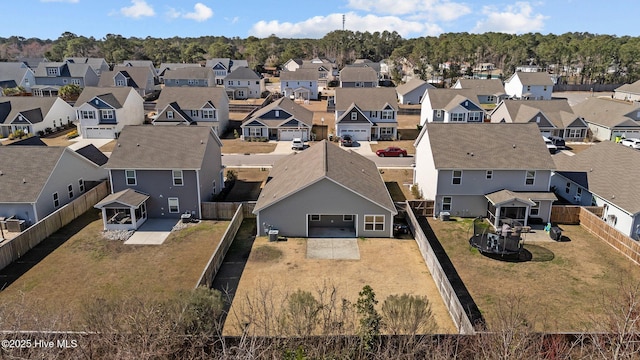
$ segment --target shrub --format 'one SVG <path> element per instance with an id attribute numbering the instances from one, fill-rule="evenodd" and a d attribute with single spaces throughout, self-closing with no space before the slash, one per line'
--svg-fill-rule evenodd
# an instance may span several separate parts
<path id="1" fill-rule="evenodd" d="M 422 198 L 422 194 L 417 184 L 413 184 L 411 187 L 411 192 L 414 197 L 414 199 L 420 199 Z"/>
<path id="2" fill-rule="evenodd" d="M 79 136 L 78 131 L 76 130 L 74 130 L 70 132 L 65 136 L 69 139 L 75 138 Z"/>

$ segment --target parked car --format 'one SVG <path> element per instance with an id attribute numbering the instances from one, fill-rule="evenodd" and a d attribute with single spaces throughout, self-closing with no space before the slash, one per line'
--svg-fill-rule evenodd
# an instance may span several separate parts
<path id="1" fill-rule="evenodd" d="M 304 148 L 304 142 L 299 138 L 294 138 L 292 141 L 292 150 L 303 150 Z"/>
<path id="2" fill-rule="evenodd" d="M 622 145 L 630 147 L 634 149 L 640 149 L 640 139 L 636 138 L 626 138 L 620 141 Z"/>
<path id="3" fill-rule="evenodd" d="M 544 141 L 547 148 L 551 154 L 555 154 L 557 152 L 557 148 L 549 138 L 543 136 Z"/>
<path id="4" fill-rule="evenodd" d="M 380 149 L 376 151 L 376 155 L 380 157 L 403 157 L 407 156 L 407 151 L 404 149 L 397 147 L 388 147 L 384 149 Z"/>
<path id="5" fill-rule="evenodd" d="M 348 135 L 343 135 L 341 139 L 341 145 L 346 147 L 350 147 L 353 145 L 353 141 L 351 136 L 347 134 Z"/>
<path id="6" fill-rule="evenodd" d="M 552 142 L 557 148 L 558 149 L 562 149 L 566 148 L 566 144 L 564 139 L 562 137 L 558 136 L 550 136 L 549 138 Z"/>

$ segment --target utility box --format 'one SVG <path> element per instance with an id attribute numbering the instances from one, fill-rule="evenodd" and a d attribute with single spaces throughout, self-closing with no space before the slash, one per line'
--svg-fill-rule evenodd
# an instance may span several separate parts
<path id="1" fill-rule="evenodd" d="M 443 221 L 449 221 L 450 219 L 450 213 L 448 212 L 440 212 L 440 220 Z"/>
<path id="2" fill-rule="evenodd" d="M 556 241 L 561 241 L 562 235 L 562 231 L 559 227 L 555 226 L 554 226 L 550 228 L 549 234 L 551 238 L 552 239 Z"/>
<path id="3" fill-rule="evenodd" d="M 278 230 L 270 230 L 268 231 L 269 241 L 271 242 L 275 242 L 278 240 L 279 232 Z"/>

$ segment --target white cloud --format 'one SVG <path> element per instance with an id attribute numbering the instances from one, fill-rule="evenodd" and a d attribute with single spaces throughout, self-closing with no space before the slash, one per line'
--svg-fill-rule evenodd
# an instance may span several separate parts
<path id="1" fill-rule="evenodd" d="M 194 11 L 190 12 L 186 12 L 171 8 L 166 13 L 168 17 L 172 19 L 181 18 L 194 20 L 200 22 L 206 21 L 214 15 L 214 13 L 212 9 L 201 3 L 196 3 L 194 6 Z"/>
<path id="2" fill-rule="evenodd" d="M 325 16 L 316 16 L 300 22 L 295 23 L 287 22 L 280 22 L 276 20 L 268 21 L 260 21 L 252 26 L 249 32 L 252 35 L 258 37 L 267 37 L 274 33 L 277 37 L 288 38 L 321 38 L 329 32 L 342 29 L 342 18 L 343 14 L 332 14 Z M 363 16 L 351 12 L 344 15 L 346 19 L 345 30 L 368 32 L 396 31 L 403 37 L 408 37 L 408 35 L 416 35 L 420 36 L 429 35 L 436 35 L 442 33 L 442 29 L 438 25 L 403 19 L 395 16 L 378 16 L 370 14 Z"/>
<path id="3" fill-rule="evenodd" d="M 42 2 L 46 2 L 44 3 L 51 2 L 56 2 L 73 3 L 77 3 L 80 1 L 78 0 L 39 0 Z"/>
<path id="4" fill-rule="evenodd" d="M 420 18 L 432 21 L 450 21 L 471 13 L 471 9 L 466 5 L 462 3 L 457 3 L 446 0 L 353 0 L 349 0 L 347 7 L 357 10 L 372 12 L 381 15 L 406 15 L 415 18 Z"/>
<path id="5" fill-rule="evenodd" d="M 478 33 L 491 32 L 501 32 L 517 34 L 541 31 L 544 27 L 544 22 L 548 17 L 541 14 L 534 14 L 534 10 L 530 3 L 526 2 L 518 2 L 513 5 L 508 6 L 502 11 L 493 6 L 485 6 L 482 11 L 486 20 L 477 21 L 475 28 L 471 31 Z"/>
<path id="6" fill-rule="evenodd" d="M 120 13 L 126 17 L 137 18 L 148 16 L 148 17 L 155 16 L 155 12 L 152 7 L 143 0 L 131 0 L 132 6 L 128 7 L 124 7 L 120 9 Z"/>

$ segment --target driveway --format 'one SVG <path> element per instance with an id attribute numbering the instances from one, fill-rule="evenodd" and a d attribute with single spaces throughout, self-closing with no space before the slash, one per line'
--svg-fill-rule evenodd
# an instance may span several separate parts
<path id="1" fill-rule="evenodd" d="M 129 245 L 162 245 L 171 232 L 174 226 L 178 223 L 179 219 L 147 219 L 147 221 L 127 240 L 123 243 Z"/>
<path id="2" fill-rule="evenodd" d="M 92 144 L 97 148 L 99 148 L 110 142 L 114 140 L 115 139 L 85 139 L 78 137 L 77 138 L 71 139 L 69 140 L 73 143 L 68 146 L 70 149 L 75 150 L 79 149 L 87 145 Z"/>

